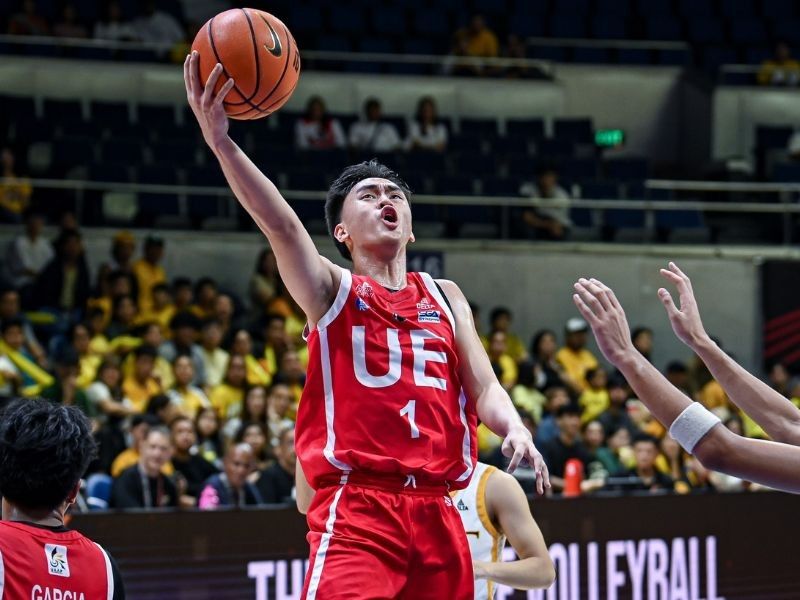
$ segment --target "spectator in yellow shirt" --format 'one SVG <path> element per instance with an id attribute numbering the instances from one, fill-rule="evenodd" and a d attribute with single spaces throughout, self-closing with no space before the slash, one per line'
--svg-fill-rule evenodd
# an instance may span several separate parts
<path id="1" fill-rule="evenodd" d="M 170 323 L 176 312 L 175 306 L 172 301 L 169 286 L 162 282 L 152 287 L 151 294 L 151 304 L 149 309 L 141 311 L 137 323 L 157 323 L 161 330 L 162 336 L 169 337 L 170 333 Z"/>
<path id="2" fill-rule="evenodd" d="M 211 277 L 203 277 L 196 282 L 194 289 L 194 303 L 190 309 L 201 321 L 214 316 L 217 296 L 218 298 L 218 288 L 216 283 Z"/>
<path id="3" fill-rule="evenodd" d="M 582 408 L 581 423 L 585 424 L 598 418 L 603 412 L 607 410 L 610 404 L 609 393 L 607 388 L 608 378 L 606 370 L 602 366 L 587 370 L 586 374 L 587 386 L 581 394 L 579 398 L 579 404 Z"/>
<path id="4" fill-rule="evenodd" d="M 132 441 L 132 445 L 117 456 L 114 460 L 110 469 L 112 477 L 117 477 L 125 470 L 136 464 L 139 459 L 139 450 L 144 440 L 152 427 L 160 425 L 159 420 L 152 415 L 144 414 L 132 416 L 130 431 Z M 161 471 L 165 476 L 170 476 L 175 472 L 172 463 L 168 462 L 162 467 Z"/>
<path id="5" fill-rule="evenodd" d="M 598 362 L 595 356 L 586 348 L 588 327 L 587 323 L 581 318 L 576 317 L 568 320 L 565 326 L 565 345 L 556 353 L 556 360 L 564 369 L 562 379 L 571 388 L 572 392 L 579 395 L 587 386 L 585 377 L 588 370 L 598 367 Z"/>
<path id="6" fill-rule="evenodd" d="M 4 147 L 0 152 L 0 222 L 13 223 L 21 222 L 23 213 L 29 204 L 32 193 L 32 188 L 30 183 L 27 179 L 21 178 L 15 173 L 15 157 L 10 148 Z"/>
<path id="7" fill-rule="evenodd" d="M 269 371 L 265 365 L 254 356 L 253 351 L 252 337 L 246 329 L 240 329 L 235 334 L 230 348 L 232 357 L 234 355 L 243 357 L 246 366 L 247 380 L 247 385 L 260 385 L 267 386 L 271 383 L 273 375 Z"/>
<path id="8" fill-rule="evenodd" d="M 240 417 L 242 405 L 247 387 L 247 371 L 244 356 L 232 354 L 228 363 L 225 377 L 222 383 L 212 389 L 210 396 L 210 402 L 221 420 L 227 420 L 233 418 Z"/>
<path id="9" fill-rule="evenodd" d="M 483 16 L 476 14 L 471 17 L 469 26 L 460 30 L 456 33 L 456 37 L 463 45 L 466 56 L 475 57 L 483 57 L 494 58 L 499 56 L 499 42 L 495 33 L 489 29 Z"/>
<path id="10" fill-rule="evenodd" d="M 102 360 L 101 356 L 92 353 L 90 345 L 91 337 L 88 329 L 83 323 L 76 323 L 70 330 L 69 336 L 70 342 L 77 353 L 79 357 L 79 370 L 76 382 L 79 389 L 85 389 L 95 381 L 98 369 Z"/>
<path id="11" fill-rule="evenodd" d="M 134 352 L 135 359 L 133 372 L 124 379 L 122 386 L 124 397 L 134 411 L 138 413 L 144 412 L 151 396 L 162 393 L 162 388 L 153 376 L 157 353 L 156 349 L 148 345 L 141 345 Z"/>
<path id="12" fill-rule="evenodd" d="M 491 311 L 490 318 L 490 330 L 494 331 L 499 330 L 506 334 L 506 352 L 517 364 L 528 359 L 528 355 L 525 346 L 520 337 L 510 331 L 510 328 L 513 317 L 511 311 L 505 307 L 496 307 Z"/>
<path id="13" fill-rule="evenodd" d="M 177 406 L 181 413 L 187 416 L 191 419 L 195 418 L 200 409 L 211 405 L 205 393 L 202 389 L 192 384 L 194 376 L 194 367 L 191 358 L 185 355 L 179 355 L 173 362 L 173 372 L 175 383 L 172 389 L 168 390 L 167 395 L 172 403 Z"/>
<path id="14" fill-rule="evenodd" d="M 489 345 L 488 354 L 491 365 L 503 387 L 508 391 L 516 384 L 518 376 L 518 368 L 516 363 L 513 359 L 507 352 L 507 337 L 506 333 L 500 330 L 495 330 L 489 336 Z"/>
<path id="15" fill-rule="evenodd" d="M 776 44 L 774 56 L 773 58 L 763 62 L 757 76 L 758 84 L 766 86 L 797 86 L 800 81 L 800 63 L 791 56 L 791 49 L 785 41 L 781 41 Z"/>
<path id="16" fill-rule="evenodd" d="M 164 241 L 160 238 L 149 236 L 144 240 L 143 257 L 134 263 L 133 268 L 138 284 L 139 300 L 138 304 L 141 311 L 149 311 L 152 304 L 152 288 L 157 284 L 166 282 L 166 273 L 160 263 L 164 254 Z"/>

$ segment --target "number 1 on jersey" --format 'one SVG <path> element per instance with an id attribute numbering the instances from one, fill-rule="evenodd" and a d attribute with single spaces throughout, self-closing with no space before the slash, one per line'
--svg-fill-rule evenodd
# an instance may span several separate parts
<path id="1" fill-rule="evenodd" d="M 411 438 L 415 439 L 419 438 L 420 433 L 418 428 L 415 422 L 415 408 L 416 400 L 410 400 L 400 411 L 400 416 L 408 416 L 409 423 L 411 430 Z"/>

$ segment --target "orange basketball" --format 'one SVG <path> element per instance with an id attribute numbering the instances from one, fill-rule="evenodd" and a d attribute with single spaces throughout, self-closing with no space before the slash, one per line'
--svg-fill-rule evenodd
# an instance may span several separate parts
<path id="1" fill-rule="evenodd" d="M 230 9 L 213 17 L 199 30 L 191 49 L 199 52 L 199 67 L 201 80 L 204 84 L 215 65 L 220 62 L 224 70 L 218 81 L 215 92 L 219 90 L 230 77 L 236 82 L 224 101 L 225 111 L 231 118 L 244 120 L 262 118 L 277 110 L 289 99 L 297 84 L 300 72 L 300 56 L 296 42 L 286 26 L 271 14 L 252 8 Z"/>

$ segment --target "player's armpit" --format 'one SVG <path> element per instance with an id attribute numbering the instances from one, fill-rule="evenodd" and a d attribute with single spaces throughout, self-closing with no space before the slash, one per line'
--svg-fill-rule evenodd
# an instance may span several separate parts
<path id="1" fill-rule="evenodd" d="M 302 514 L 306 514 L 309 508 L 315 494 L 315 490 L 310 486 L 303 472 L 299 459 L 296 462 L 295 476 L 296 496 L 296 500 L 298 511 Z"/>

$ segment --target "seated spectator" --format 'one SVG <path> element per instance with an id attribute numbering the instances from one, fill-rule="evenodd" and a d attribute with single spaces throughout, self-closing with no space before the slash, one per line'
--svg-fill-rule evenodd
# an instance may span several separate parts
<path id="1" fill-rule="evenodd" d="M 579 394 L 587 387 L 586 376 L 587 371 L 598 366 L 598 362 L 594 355 L 586 347 L 587 342 L 588 324 L 578 316 L 568 320 L 565 326 L 565 345 L 556 354 L 556 359 L 563 369 L 562 379 L 575 394 Z"/>
<path id="2" fill-rule="evenodd" d="M 190 307 L 190 311 L 201 321 L 214 316 L 216 301 L 218 294 L 218 290 L 216 282 L 211 277 L 203 277 L 196 282 L 194 292 L 194 299 L 195 303 Z"/>
<path id="3" fill-rule="evenodd" d="M 506 43 L 502 51 L 502 56 L 507 59 L 524 60 L 528 58 L 525 42 L 521 37 L 515 34 L 509 34 L 506 39 Z M 544 78 L 544 75 L 539 68 L 526 66 L 528 65 L 511 65 L 502 70 L 502 74 L 507 78 L 511 79 L 524 78 Z"/>
<path id="4" fill-rule="evenodd" d="M 448 138 L 447 127 L 439 121 L 435 102 L 432 97 L 428 96 L 419 99 L 415 116 L 413 120 L 409 122 L 409 131 L 405 149 L 412 151 L 416 150 L 442 152 L 446 149 Z"/>
<path id="5" fill-rule="evenodd" d="M 134 412 L 141 413 L 145 411 L 150 397 L 162 393 L 162 387 L 153 376 L 157 353 L 156 349 L 148 345 L 141 345 L 134 352 L 135 359 L 132 373 L 124 378 L 122 387 L 125 400 Z"/>
<path id="6" fill-rule="evenodd" d="M 549 469 L 552 487 L 553 491 L 562 491 L 564 487 L 564 476 L 565 466 L 568 460 L 575 458 L 581 461 L 585 470 L 592 458 L 580 440 L 581 426 L 581 412 L 579 406 L 572 404 L 567 404 L 559 408 L 556 414 L 556 421 L 558 429 L 558 435 L 546 443 L 541 445 L 540 450 Z"/>
<path id="7" fill-rule="evenodd" d="M 103 312 L 106 328 L 110 323 L 112 318 L 114 299 L 123 296 L 134 298 L 135 278 L 129 273 L 119 270 L 109 270 L 108 265 L 102 265 L 98 272 L 96 286 L 87 302 L 87 310 L 99 309 Z"/>
<path id="8" fill-rule="evenodd" d="M 0 352 L 0 408 L 4 408 L 7 402 L 20 395 L 20 390 L 22 383 L 22 378 L 20 373 L 5 353 Z"/>
<path id="9" fill-rule="evenodd" d="M 256 317 L 268 312 L 271 302 L 284 291 L 282 282 L 278 272 L 277 263 L 274 254 L 270 248 L 266 247 L 259 254 L 254 272 L 249 283 L 249 297 Z"/>
<path id="10" fill-rule="evenodd" d="M 159 355 L 171 364 L 178 355 L 186 355 L 191 358 L 194 369 L 193 385 L 202 386 L 206 383 L 203 354 L 200 346 L 196 343 L 200 326 L 200 322 L 195 315 L 189 312 L 183 312 L 175 315 L 170 322 L 170 326 L 172 334 L 172 339 L 163 343 L 158 350 Z"/>
<path id="11" fill-rule="evenodd" d="M 689 371 L 686 365 L 679 361 L 672 361 L 667 366 L 665 370 L 665 377 L 671 384 L 688 396 L 693 396 L 690 390 Z"/>
<path id="12" fill-rule="evenodd" d="M 786 86 L 797 86 L 800 81 L 800 62 L 793 58 L 788 43 L 784 41 L 781 41 L 776 44 L 773 58 L 764 61 L 757 75 L 759 85 Z"/>
<path id="13" fill-rule="evenodd" d="M 789 372 L 784 364 L 779 361 L 776 360 L 772 361 L 768 361 L 766 366 L 767 376 L 767 382 L 770 387 L 786 398 L 792 397 L 792 391 L 789 386 L 791 377 Z"/>
<path id="14" fill-rule="evenodd" d="M 627 406 L 628 413 L 635 427 L 633 435 L 634 437 L 640 433 L 644 433 L 658 440 L 665 436 L 666 430 L 662 424 L 656 419 L 653 416 L 645 404 L 637 399 L 629 399 Z"/>
<path id="15" fill-rule="evenodd" d="M 629 433 L 633 434 L 638 430 L 629 417 L 626 406 L 628 399 L 628 388 L 626 382 L 619 376 L 610 378 L 607 386 L 608 396 L 608 406 L 597 418 L 598 422 L 603 426 L 605 437 L 609 437 L 621 427 L 626 428 Z"/>
<path id="16" fill-rule="evenodd" d="M 527 361 L 519 364 L 519 373 L 516 385 L 511 389 L 510 394 L 512 401 L 516 407 L 532 414 L 537 423 L 541 420 L 543 408 L 546 400 L 544 395 L 539 390 L 536 385 L 537 371 L 535 363 Z"/>
<path id="17" fill-rule="evenodd" d="M 295 146 L 301 150 L 327 150 L 346 147 L 346 139 L 344 131 L 339 120 L 328 115 L 324 102 L 320 96 L 312 96 L 307 103 L 304 116 L 298 119 L 295 124 Z"/>
<path id="18" fill-rule="evenodd" d="M 169 432 L 164 426 L 150 427 L 141 444 L 141 454 L 137 463 L 122 472 L 113 482 L 109 507 L 120 509 L 177 507 L 179 498 L 177 489 L 171 478 L 165 475 L 162 470 L 169 461 L 172 450 L 171 440 Z"/>
<path id="19" fill-rule="evenodd" d="M 97 415 L 98 430 L 95 435 L 98 445 L 98 467 L 101 472 L 109 472 L 114 459 L 126 449 L 126 440 L 122 425 L 125 419 L 135 413 L 124 402 L 121 385 L 122 377 L 118 363 L 112 359 L 106 359 L 98 367 L 96 380 L 86 389 L 85 393 L 88 401 Z"/>
<path id="20" fill-rule="evenodd" d="M 270 377 L 274 376 L 278 371 L 280 367 L 280 362 L 283 355 L 287 350 L 289 346 L 289 337 L 286 328 L 286 318 L 278 314 L 272 313 L 267 315 L 263 320 L 263 330 L 264 348 L 263 357 L 260 362 L 267 371 Z"/>
<path id="21" fill-rule="evenodd" d="M 558 386 L 564 386 L 565 384 L 562 378 L 563 368 L 556 359 L 556 355 L 558 348 L 557 339 L 555 333 L 549 330 L 540 330 L 534 336 L 531 342 L 530 353 L 531 357 L 534 362 L 534 367 L 536 379 L 535 385 L 540 390 L 544 390 L 551 387 Z"/>
<path id="22" fill-rule="evenodd" d="M 170 331 L 170 324 L 172 319 L 176 313 L 176 309 L 173 303 L 169 288 L 166 283 L 158 283 L 152 287 L 151 291 L 152 301 L 149 309 L 140 313 L 139 322 L 153 322 L 158 324 L 161 330 L 162 335 L 168 335 Z"/>
<path id="23" fill-rule="evenodd" d="M 194 299 L 193 294 L 193 287 L 190 279 L 183 277 L 177 277 L 172 281 L 171 292 L 173 305 L 175 313 L 179 313 L 189 311 Z"/>
<path id="24" fill-rule="evenodd" d="M 610 435 L 606 436 L 607 446 L 610 453 L 606 466 L 609 474 L 614 475 L 633 467 L 635 463 L 635 458 L 631 445 L 632 435 L 629 429 L 623 426 L 619 428 Z M 638 436 L 639 431 L 636 430 Z"/>
<path id="25" fill-rule="evenodd" d="M 606 370 L 600 366 L 587 371 L 586 375 L 587 387 L 584 389 L 579 398 L 579 405 L 582 410 L 582 423 L 587 423 L 597 418 L 605 411 L 609 408 L 609 392 L 607 388 L 608 378 Z"/>
<path id="26" fill-rule="evenodd" d="M 69 342 L 78 355 L 79 359 L 79 371 L 76 382 L 79 388 L 84 390 L 90 386 L 95 380 L 98 368 L 102 360 L 101 356 L 92 353 L 90 346 L 90 334 L 88 328 L 82 323 L 77 323 L 71 327 L 68 336 Z"/>
<path id="27" fill-rule="evenodd" d="M 137 319 L 137 308 L 133 297 L 129 295 L 122 295 L 113 298 L 112 303 L 111 321 L 105 333 L 107 338 L 112 341 L 119 337 L 132 336 L 133 332 L 133 328 Z"/>
<path id="28" fill-rule="evenodd" d="M 94 25 L 93 38 L 114 41 L 131 41 L 136 39 L 136 33 L 131 23 L 122 21 L 122 12 L 120 8 L 119 2 L 113 0 L 105 3 L 105 14 L 103 18 Z"/>
<path id="29" fill-rule="evenodd" d="M 241 507 L 249 505 L 257 505 L 263 503 L 258 489 L 246 479 L 253 469 L 254 458 L 252 448 L 247 444 L 238 444 L 231 446 L 225 454 L 223 465 L 223 472 L 212 476 L 205 483 L 198 499 L 198 507 L 202 510 L 212 510 L 223 507 Z"/>
<path id="30" fill-rule="evenodd" d="M 229 353 L 220 347 L 222 340 L 222 327 L 218 320 L 212 318 L 205 321 L 201 327 L 200 344 L 206 377 L 206 387 L 213 388 L 221 383 L 229 360 Z"/>
<path id="31" fill-rule="evenodd" d="M 524 238 L 557 241 L 567 239 L 572 223 L 570 216 L 570 195 L 565 189 L 558 185 L 558 173 L 553 167 L 544 167 L 538 172 L 535 184 L 526 183 L 520 189 L 520 194 L 535 200 L 541 200 L 546 201 L 544 205 L 523 209 L 519 215 L 519 224 L 522 228 L 520 232 Z"/>
<path id="32" fill-rule="evenodd" d="M 160 426 L 159 420 L 151 415 L 147 414 L 136 414 L 131 417 L 129 431 L 127 438 L 129 438 L 128 447 L 116 456 L 113 461 L 110 472 L 111 476 L 116 478 L 125 470 L 138 463 L 140 456 L 140 451 L 144 440 L 152 427 Z M 173 471 L 171 463 L 166 463 L 162 469 L 162 472 L 169 477 Z"/>
<path id="33" fill-rule="evenodd" d="M 247 380 L 248 385 L 269 385 L 272 380 L 272 376 L 264 364 L 253 355 L 253 349 L 252 338 L 246 329 L 240 329 L 235 333 L 230 350 L 231 356 L 239 356 L 243 358 L 246 366 Z"/>
<path id="34" fill-rule="evenodd" d="M 37 364 L 25 346 L 24 321 L 18 317 L 11 317 L 0 322 L 0 355 L 5 357 L 5 377 L 15 390 L 25 396 L 39 395 L 43 389 L 53 384 L 53 378 L 49 373 Z"/>
<path id="35" fill-rule="evenodd" d="M 487 27 L 485 20 L 482 15 L 477 14 L 472 16 L 468 27 L 461 29 L 455 33 L 452 55 L 473 58 L 497 58 L 499 54 L 499 42 L 495 33 Z M 453 64 L 450 72 L 455 75 L 488 74 L 495 72 L 496 68 L 492 66 L 485 66 L 475 63 L 463 62 Z"/>
<path id="36" fill-rule="evenodd" d="M 141 16 L 134 20 L 133 25 L 137 39 L 143 42 L 162 44 L 168 48 L 183 41 L 186 36 L 184 31 L 179 22 L 168 12 L 158 9 L 154 0 L 146 0 Z"/>
<path id="37" fill-rule="evenodd" d="M 111 353 L 111 345 L 105 333 L 106 327 L 106 319 L 103 310 L 98 308 L 92 308 L 87 311 L 85 322 L 90 333 L 90 349 L 92 353 L 103 356 Z"/>
<path id="38" fill-rule="evenodd" d="M 95 408 L 89 401 L 84 391 L 78 387 L 77 380 L 80 362 L 77 352 L 72 347 L 64 347 L 54 361 L 54 377 L 51 384 L 43 388 L 40 395 L 41 397 L 66 406 L 74 405 L 81 409 L 88 417 L 93 418 L 97 415 Z"/>
<path id="39" fill-rule="evenodd" d="M 252 421 L 243 423 L 235 435 L 233 440 L 235 444 L 245 443 L 251 447 L 254 461 L 251 473 L 263 470 L 270 461 L 274 458 L 272 446 L 269 443 L 266 425 L 262 422 L 258 422 Z"/>
<path id="40" fill-rule="evenodd" d="M 211 390 L 210 399 L 212 406 L 220 419 L 226 420 L 239 417 L 247 386 L 247 370 L 244 356 L 232 354 L 227 365 L 225 376 L 222 383 Z"/>
<path id="41" fill-rule="evenodd" d="M 400 148 L 402 142 L 396 127 L 390 123 L 381 121 L 381 104 L 376 98 L 369 98 L 364 105 L 364 118 L 352 124 L 349 133 L 349 145 L 355 150 L 366 153 L 383 152 L 392 152 Z"/>
<path id="42" fill-rule="evenodd" d="M 558 410 L 562 407 L 570 403 L 570 397 L 566 388 L 561 386 L 554 386 L 544 390 L 545 402 L 542 418 L 538 424 L 536 441 L 537 447 L 545 444 L 557 437 L 559 432 L 556 417 Z"/>
<path id="43" fill-rule="evenodd" d="M 267 395 L 267 425 L 270 437 L 270 445 L 274 448 L 279 444 L 279 433 L 286 428 L 294 425 L 294 422 L 288 418 L 289 411 L 293 402 L 293 397 L 290 387 L 284 383 L 273 383 L 268 390 Z"/>
<path id="44" fill-rule="evenodd" d="M 117 232 L 112 240 L 111 252 L 111 260 L 108 265 L 112 271 L 121 271 L 129 274 L 136 278 L 133 273 L 134 257 L 136 246 L 136 241 L 134 235 L 126 230 Z"/>
<path id="45" fill-rule="evenodd" d="M 631 333 L 631 338 L 634 346 L 648 361 L 652 362 L 653 339 L 654 335 L 652 330 L 650 328 L 641 326 L 633 329 Z"/>
<path id="46" fill-rule="evenodd" d="M 6 268 L 13 284 L 18 289 L 22 289 L 32 285 L 38 275 L 52 259 L 54 255 L 53 247 L 49 241 L 41 235 L 44 225 L 44 216 L 28 209 L 24 214 L 25 230 L 24 234 L 18 235 L 8 246 L 6 253 Z"/>
<path id="47" fill-rule="evenodd" d="M 75 230 L 62 230 L 55 244 L 56 251 L 54 257 L 40 273 L 35 282 L 32 300 L 35 307 L 58 311 L 62 311 L 67 314 L 81 312 L 86 305 L 90 291 L 90 279 L 81 234 Z"/>
<path id="48" fill-rule="evenodd" d="M 245 395 L 242 406 L 240 416 L 228 420 L 223 429 L 223 434 L 226 439 L 233 439 L 239 431 L 244 423 L 255 422 L 267 424 L 267 396 L 266 389 L 262 386 L 253 386 L 248 389 Z"/>
<path id="49" fill-rule="evenodd" d="M 274 382 L 286 384 L 289 388 L 293 397 L 293 402 L 288 411 L 288 416 L 293 419 L 296 417 L 296 411 L 301 398 L 306 378 L 306 369 L 297 350 L 291 347 L 282 355 L 280 369 L 273 380 Z"/>
<path id="50" fill-rule="evenodd" d="M 19 176 L 15 168 L 15 156 L 11 149 L 4 146 L 0 152 L 0 223 L 18 223 L 22 221 L 23 214 L 29 206 L 32 189 L 30 182 L 25 178 Z"/>
<path id="51" fill-rule="evenodd" d="M 22 11 L 16 13 L 11 16 L 8 23 L 8 34 L 13 35 L 46 36 L 50 34 L 50 26 L 44 17 L 37 13 L 36 3 L 35 0 L 23 0 L 22 5 Z"/>
<path id="52" fill-rule="evenodd" d="M 503 331 L 506 335 L 506 340 L 507 354 L 517 363 L 529 359 L 524 344 L 518 335 L 510 331 L 511 325 L 513 318 L 511 311 L 506 307 L 501 306 L 493 309 L 490 314 L 490 330 L 494 331 L 496 330 Z"/>
<path id="53" fill-rule="evenodd" d="M 137 280 L 139 297 L 137 304 L 142 313 L 147 313 L 152 308 L 152 288 L 157 284 L 166 282 L 166 273 L 161 263 L 164 253 L 164 240 L 153 236 L 148 236 L 143 243 L 143 257 L 133 263 L 133 272 Z"/>
<path id="54" fill-rule="evenodd" d="M 29 356 L 33 358 L 39 366 L 46 368 L 48 364 L 47 355 L 38 340 L 30 323 L 25 315 L 21 310 L 19 293 L 12 288 L 4 288 L 0 287 L 0 322 L 11 319 L 19 319 L 22 323 L 23 340 L 24 346 Z"/>
<path id="55" fill-rule="evenodd" d="M 118 338 L 111 343 L 112 350 L 119 354 L 127 354 L 122 364 L 123 377 L 128 377 L 133 373 L 135 360 L 135 349 L 143 345 L 158 349 L 163 343 L 160 327 L 155 323 L 146 323 L 133 330 L 134 337 Z M 162 390 L 169 389 L 174 385 L 174 378 L 172 364 L 160 356 L 156 356 L 152 376 L 160 386 Z"/>
<path id="56" fill-rule="evenodd" d="M 197 435 L 197 445 L 199 454 L 217 468 L 221 468 L 221 462 L 223 445 L 220 432 L 220 420 L 216 410 L 204 408 L 199 411 L 195 423 L 195 428 Z"/>
<path id="57" fill-rule="evenodd" d="M 173 387 L 166 393 L 174 406 L 183 414 L 194 419 L 201 408 L 212 407 L 204 391 L 200 388 L 192 384 L 194 377 L 194 369 L 191 357 L 184 355 L 179 355 L 173 362 L 173 374 L 175 382 Z"/>
<path id="58" fill-rule="evenodd" d="M 235 315 L 235 306 L 232 298 L 226 294 L 220 294 L 217 298 L 214 315 L 214 318 L 221 324 L 222 332 L 223 346 L 228 346 L 232 343 L 236 330 L 234 321 Z"/>
<path id="59" fill-rule="evenodd" d="M 145 411 L 145 414 L 153 416 L 157 418 L 160 425 L 166 426 L 179 415 L 183 414 L 175 403 L 173 403 L 168 395 L 164 394 L 157 394 L 149 398 Z"/>
<path id="60" fill-rule="evenodd" d="M 295 496 L 295 477 L 296 457 L 294 441 L 295 441 L 294 427 L 286 427 L 279 433 L 279 444 L 275 447 L 276 461 L 271 465 L 261 472 L 260 476 L 256 483 L 256 487 L 259 491 L 263 502 L 267 504 L 274 504 L 293 503 Z"/>
<path id="61" fill-rule="evenodd" d="M 649 491 L 653 493 L 674 490 L 674 482 L 672 478 L 656 469 L 656 460 L 658 456 L 658 441 L 653 437 L 646 434 L 639 434 L 633 440 L 633 450 L 636 463 L 634 467 L 621 475 L 639 478 L 639 485 L 628 489 Z"/>
<path id="62" fill-rule="evenodd" d="M 176 473 L 176 477 L 182 477 L 184 490 L 181 500 L 181 506 L 190 507 L 195 506 L 206 479 L 218 473 L 218 469 L 201 455 L 196 445 L 197 439 L 194 422 L 184 415 L 179 415 L 170 424 L 173 452 L 171 461 Z"/>
<path id="63" fill-rule="evenodd" d="M 78 21 L 76 9 L 73 4 L 67 3 L 62 6 L 61 19 L 52 27 L 52 32 L 55 37 L 74 38 L 84 38 L 88 37 L 88 31 L 86 27 Z"/>
<path id="64" fill-rule="evenodd" d="M 605 433 L 603 427 L 597 420 L 587 422 L 583 427 L 582 432 L 581 439 L 589 455 L 590 459 L 586 467 L 585 479 L 591 479 L 604 482 L 610 473 L 615 473 L 618 469 L 618 464 L 613 454 L 605 445 Z M 611 466 L 614 470 L 608 471 Z"/>
<path id="65" fill-rule="evenodd" d="M 489 334 L 489 347 L 487 352 L 492 368 L 496 374 L 500 382 L 506 390 L 510 390 L 516 383 L 518 375 L 518 369 L 516 363 L 508 353 L 507 348 L 507 337 L 506 333 L 500 330 L 495 330 Z"/>

